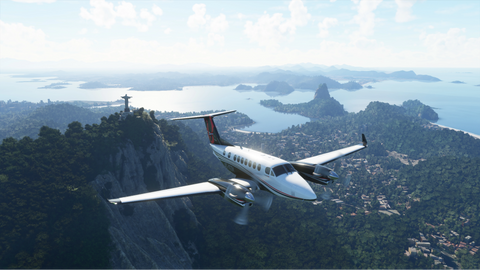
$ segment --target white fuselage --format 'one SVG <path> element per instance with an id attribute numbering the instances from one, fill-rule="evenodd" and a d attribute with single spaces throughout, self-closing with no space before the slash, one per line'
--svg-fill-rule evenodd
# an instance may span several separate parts
<path id="1" fill-rule="evenodd" d="M 229 146 L 214 144 L 210 144 L 215 155 L 227 169 L 239 176 L 254 180 L 258 184 L 270 192 L 278 196 L 292 199 L 303 200 L 314 200 L 318 198 L 310 186 L 298 173 L 289 162 L 276 157 L 265 154 L 248 148 L 236 146 Z"/>

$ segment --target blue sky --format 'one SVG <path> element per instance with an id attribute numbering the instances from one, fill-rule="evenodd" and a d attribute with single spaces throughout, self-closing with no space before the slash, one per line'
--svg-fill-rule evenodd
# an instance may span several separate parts
<path id="1" fill-rule="evenodd" d="M 79 1 L 47 0 L 0 0 L 0 58 L 9 58 L 33 61 L 55 61 L 70 59 L 92 63 L 102 61 L 121 61 L 149 65 L 203 63 L 218 66 L 253 66 L 310 63 L 328 65 L 350 65 L 364 67 L 480 67 L 480 0 L 460 1 L 438 0 L 424 1 L 386 0 L 264 1 L 113 1 L 103 0 Z"/>

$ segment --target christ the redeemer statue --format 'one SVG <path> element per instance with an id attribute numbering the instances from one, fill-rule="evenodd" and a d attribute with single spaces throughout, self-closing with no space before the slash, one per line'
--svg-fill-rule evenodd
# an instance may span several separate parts
<path id="1" fill-rule="evenodd" d="M 132 98 L 131 96 L 127 96 L 127 93 L 125 96 L 121 96 L 121 98 L 125 99 L 125 107 L 124 111 L 126 112 L 130 112 L 128 105 L 128 99 Z"/>

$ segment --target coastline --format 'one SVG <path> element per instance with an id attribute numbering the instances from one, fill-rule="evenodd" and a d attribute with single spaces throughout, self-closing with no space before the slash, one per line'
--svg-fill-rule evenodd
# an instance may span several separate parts
<path id="1" fill-rule="evenodd" d="M 452 129 L 450 130 L 460 131 L 465 133 L 477 139 L 480 139 L 480 135 L 475 134 L 470 132 L 468 132 L 458 129 L 445 126 L 433 123 L 430 124 L 435 125 L 441 128 Z"/>

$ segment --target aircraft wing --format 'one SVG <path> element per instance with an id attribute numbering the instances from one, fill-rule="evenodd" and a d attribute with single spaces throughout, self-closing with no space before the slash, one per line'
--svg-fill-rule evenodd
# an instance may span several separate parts
<path id="1" fill-rule="evenodd" d="M 323 165 L 330 162 L 334 161 L 340 158 L 354 153 L 363 149 L 367 147 L 367 142 L 365 137 L 363 133 L 362 136 L 362 144 L 360 144 L 333 151 L 312 157 L 296 161 L 296 162 L 300 163 L 315 164 Z"/>
<path id="2" fill-rule="evenodd" d="M 195 184 L 180 187 L 162 190 L 151 192 L 130 196 L 113 199 L 109 199 L 109 202 L 114 204 L 123 203 L 127 203 L 145 201 L 161 199 L 172 198 L 194 195 L 217 193 L 221 192 L 219 188 L 213 184 L 206 182 Z"/>

